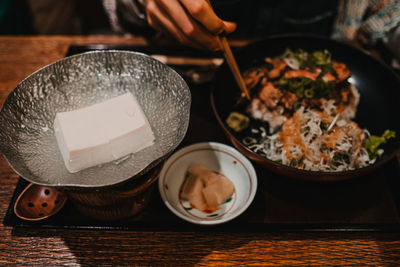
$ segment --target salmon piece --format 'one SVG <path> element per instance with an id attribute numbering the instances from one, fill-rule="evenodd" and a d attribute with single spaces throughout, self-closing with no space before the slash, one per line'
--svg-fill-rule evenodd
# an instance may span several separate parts
<path id="1" fill-rule="evenodd" d="M 349 100 L 350 89 L 349 91 L 347 88 L 343 88 L 340 93 L 341 93 L 341 98 L 342 102 L 347 103 Z"/>
<path id="2" fill-rule="evenodd" d="M 301 103 L 301 105 L 305 107 L 321 109 L 322 105 L 322 99 L 324 98 L 316 98 L 314 99 L 303 99 Z"/>
<path id="3" fill-rule="evenodd" d="M 350 122 L 347 126 L 345 130 L 348 133 L 355 131 L 355 135 L 356 133 L 358 140 L 359 138 L 359 142 L 357 142 L 357 147 L 353 148 L 356 154 L 360 151 L 363 146 L 363 142 L 364 138 L 363 130 L 359 127 L 357 123 L 353 122 Z"/>
<path id="4" fill-rule="evenodd" d="M 274 79 L 280 77 L 282 72 L 286 67 L 287 65 L 285 61 L 281 59 L 277 58 L 272 59 L 268 57 L 264 59 L 266 60 L 265 61 L 272 64 L 273 65 L 273 69 L 268 72 L 268 77 L 272 79 Z"/>
<path id="5" fill-rule="evenodd" d="M 317 111 L 318 114 L 322 122 L 326 124 L 330 125 L 333 120 L 333 118 L 325 112 Z"/>
<path id="6" fill-rule="evenodd" d="M 325 82 L 335 81 L 336 79 L 336 78 L 333 74 L 329 73 L 325 73 L 322 78 Z"/>
<path id="7" fill-rule="evenodd" d="M 316 80 L 316 79 L 320 74 L 323 71 L 319 68 L 316 68 L 312 73 L 307 67 L 306 69 L 296 70 L 290 70 L 286 72 L 285 71 L 284 77 L 290 79 L 288 78 L 292 78 L 303 77 L 308 78 L 312 80 Z"/>
<path id="8" fill-rule="evenodd" d="M 267 107 L 272 109 L 276 107 L 280 100 L 282 96 L 282 92 L 274 86 L 272 82 L 266 82 L 265 86 L 263 86 L 259 94 L 259 98 L 265 103 Z"/>
<path id="9" fill-rule="evenodd" d="M 336 62 L 334 62 L 332 66 L 336 73 L 337 77 L 339 81 L 343 81 L 350 77 L 350 71 L 345 64 Z"/>
<path id="10" fill-rule="evenodd" d="M 300 148 L 304 155 L 308 154 L 309 152 L 308 148 L 305 145 L 302 139 L 301 134 L 301 125 L 300 118 L 296 112 L 292 117 L 283 123 L 282 129 L 279 133 L 279 137 L 283 144 L 283 145 L 287 159 L 290 160 L 295 159 L 299 161 L 301 157 L 294 158 L 296 157 L 290 152 L 296 147 Z"/>
<path id="11" fill-rule="evenodd" d="M 281 99 L 281 101 L 284 105 L 286 109 L 292 110 L 293 108 L 294 103 L 296 103 L 298 99 L 297 95 L 288 91 L 285 91 Z"/>
<path id="12" fill-rule="evenodd" d="M 243 73 L 243 75 L 244 81 L 248 89 L 252 89 L 253 88 L 258 84 L 261 79 L 261 78 L 265 77 L 265 73 L 263 71 L 257 70 L 253 70 L 251 71 L 247 71 Z"/>
<path id="13" fill-rule="evenodd" d="M 272 60 L 270 57 L 266 57 L 264 60 L 268 63 L 274 64 L 272 62 Z"/>
<path id="14" fill-rule="evenodd" d="M 327 148 L 334 149 L 332 150 L 339 151 L 336 146 L 339 140 L 345 136 L 345 133 L 343 129 L 339 128 L 334 128 L 329 134 L 325 134 L 324 138 L 323 136 L 323 141 Z"/>
<path id="15" fill-rule="evenodd" d="M 357 144 L 357 146 L 352 148 L 352 149 L 356 154 L 361 150 L 363 141 L 363 132 L 356 123 L 352 122 L 348 122 L 348 123 L 345 127 L 341 128 L 337 127 L 333 127 L 332 131 L 323 135 L 323 142 L 326 146 L 326 147 L 334 150 L 337 152 L 341 152 L 341 150 L 337 148 L 337 146 L 341 141 L 341 139 L 346 137 L 347 136 L 351 136 L 355 135 L 359 141 L 355 142 L 354 140 L 352 144 Z"/>

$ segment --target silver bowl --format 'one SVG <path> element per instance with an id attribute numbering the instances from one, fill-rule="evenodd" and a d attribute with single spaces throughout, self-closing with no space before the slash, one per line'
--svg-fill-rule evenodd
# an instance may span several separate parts
<path id="1" fill-rule="evenodd" d="M 0 112 L 0 150 L 16 173 L 31 182 L 42 185 L 62 187 L 79 187 L 92 188 L 116 185 L 139 176 L 158 164 L 177 147 L 185 135 L 188 128 L 191 99 L 189 88 L 183 79 L 173 70 L 164 64 L 144 54 L 125 51 L 98 51 L 80 54 L 62 59 L 39 70 L 24 79 L 8 96 Z M 137 99 L 149 121 L 155 136 L 155 144 L 124 159 L 89 168 L 76 173 L 69 173 L 66 169 L 54 135 L 53 122 L 57 112 L 69 111 L 100 102 L 130 91 Z"/>

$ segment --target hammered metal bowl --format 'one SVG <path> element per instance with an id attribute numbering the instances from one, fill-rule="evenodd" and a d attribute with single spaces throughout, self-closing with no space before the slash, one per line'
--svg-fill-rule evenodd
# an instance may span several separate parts
<path id="1" fill-rule="evenodd" d="M 182 140 L 188 127 L 191 97 L 187 84 L 176 72 L 164 64 L 144 54 L 125 51 L 97 51 L 80 54 L 62 59 L 39 70 L 27 77 L 8 96 L 0 112 L 0 149 L 12 168 L 21 176 L 31 182 L 43 185 L 61 187 L 75 187 L 98 188 L 120 184 L 143 174 L 164 160 L 166 156 L 174 150 Z M 149 121 L 155 136 L 155 144 L 131 155 L 125 159 L 89 168 L 76 173 L 69 173 L 66 169 L 54 135 L 53 122 L 57 112 L 69 111 L 97 103 L 130 91 L 137 99 Z"/>

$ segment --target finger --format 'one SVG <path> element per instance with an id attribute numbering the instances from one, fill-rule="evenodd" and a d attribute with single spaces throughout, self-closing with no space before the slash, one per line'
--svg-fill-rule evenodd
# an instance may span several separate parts
<path id="1" fill-rule="evenodd" d="M 229 34 L 235 31 L 237 26 L 236 23 L 228 21 L 223 21 L 223 22 L 225 26 L 225 33 L 228 34 Z"/>
<path id="2" fill-rule="evenodd" d="M 219 47 L 216 38 L 213 34 L 209 32 L 205 29 L 194 19 L 191 16 L 181 4 L 178 0 L 161 0 L 160 4 L 165 13 L 171 21 L 175 24 L 178 29 L 180 29 L 187 38 L 205 48 L 214 50 Z"/>
<path id="3" fill-rule="evenodd" d="M 183 32 L 178 29 L 175 25 L 169 18 L 162 9 L 152 1 L 148 1 L 148 6 L 146 7 L 147 13 L 147 17 L 149 25 L 161 32 L 165 34 L 174 37 L 178 41 L 183 44 L 194 47 L 198 48 L 202 48 L 201 46 L 192 41 L 183 34 Z"/>
<path id="4" fill-rule="evenodd" d="M 205 48 L 201 46 L 196 43 L 193 42 L 188 39 L 184 39 L 184 36 L 180 39 L 167 30 L 165 28 L 159 21 L 154 21 L 152 27 L 158 31 L 166 36 L 167 39 L 168 37 L 173 39 L 184 45 L 199 49 L 203 49 Z"/>
<path id="5" fill-rule="evenodd" d="M 221 33 L 225 31 L 225 25 L 221 19 L 216 15 L 209 3 L 205 0 L 179 0 L 183 5 L 191 16 L 194 18 L 210 32 L 216 35 Z"/>

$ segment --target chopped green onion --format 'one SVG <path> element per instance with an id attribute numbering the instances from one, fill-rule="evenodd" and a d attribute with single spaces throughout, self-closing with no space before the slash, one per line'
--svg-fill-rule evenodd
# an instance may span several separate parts
<path id="1" fill-rule="evenodd" d="M 290 59 L 294 59 L 298 61 L 299 63 L 300 68 L 311 67 L 309 68 L 316 67 L 316 66 L 320 67 L 325 71 L 331 70 L 332 68 L 331 61 L 331 57 L 330 53 L 326 50 L 322 51 L 314 51 L 314 52 L 310 54 L 301 49 L 297 49 L 296 51 L 293 51 L 289 49 L 286 49 L 282 56 L 282 58 Z"/>
<path id="2" fill-rule="evenodd" d="M 297 97 L 302 98 L 304 95 L 304 88 L 303 86 L 299 86 L 295 91 L 295 92 L 297 96 Z"/>
<path id="3" fill-rule="evenodd" d="M 314 92 L 313 88 L 309 88 L 309 89 L 304 90 L 304 96 L 307 98 L 313 98 L 314 96 Z"/>

